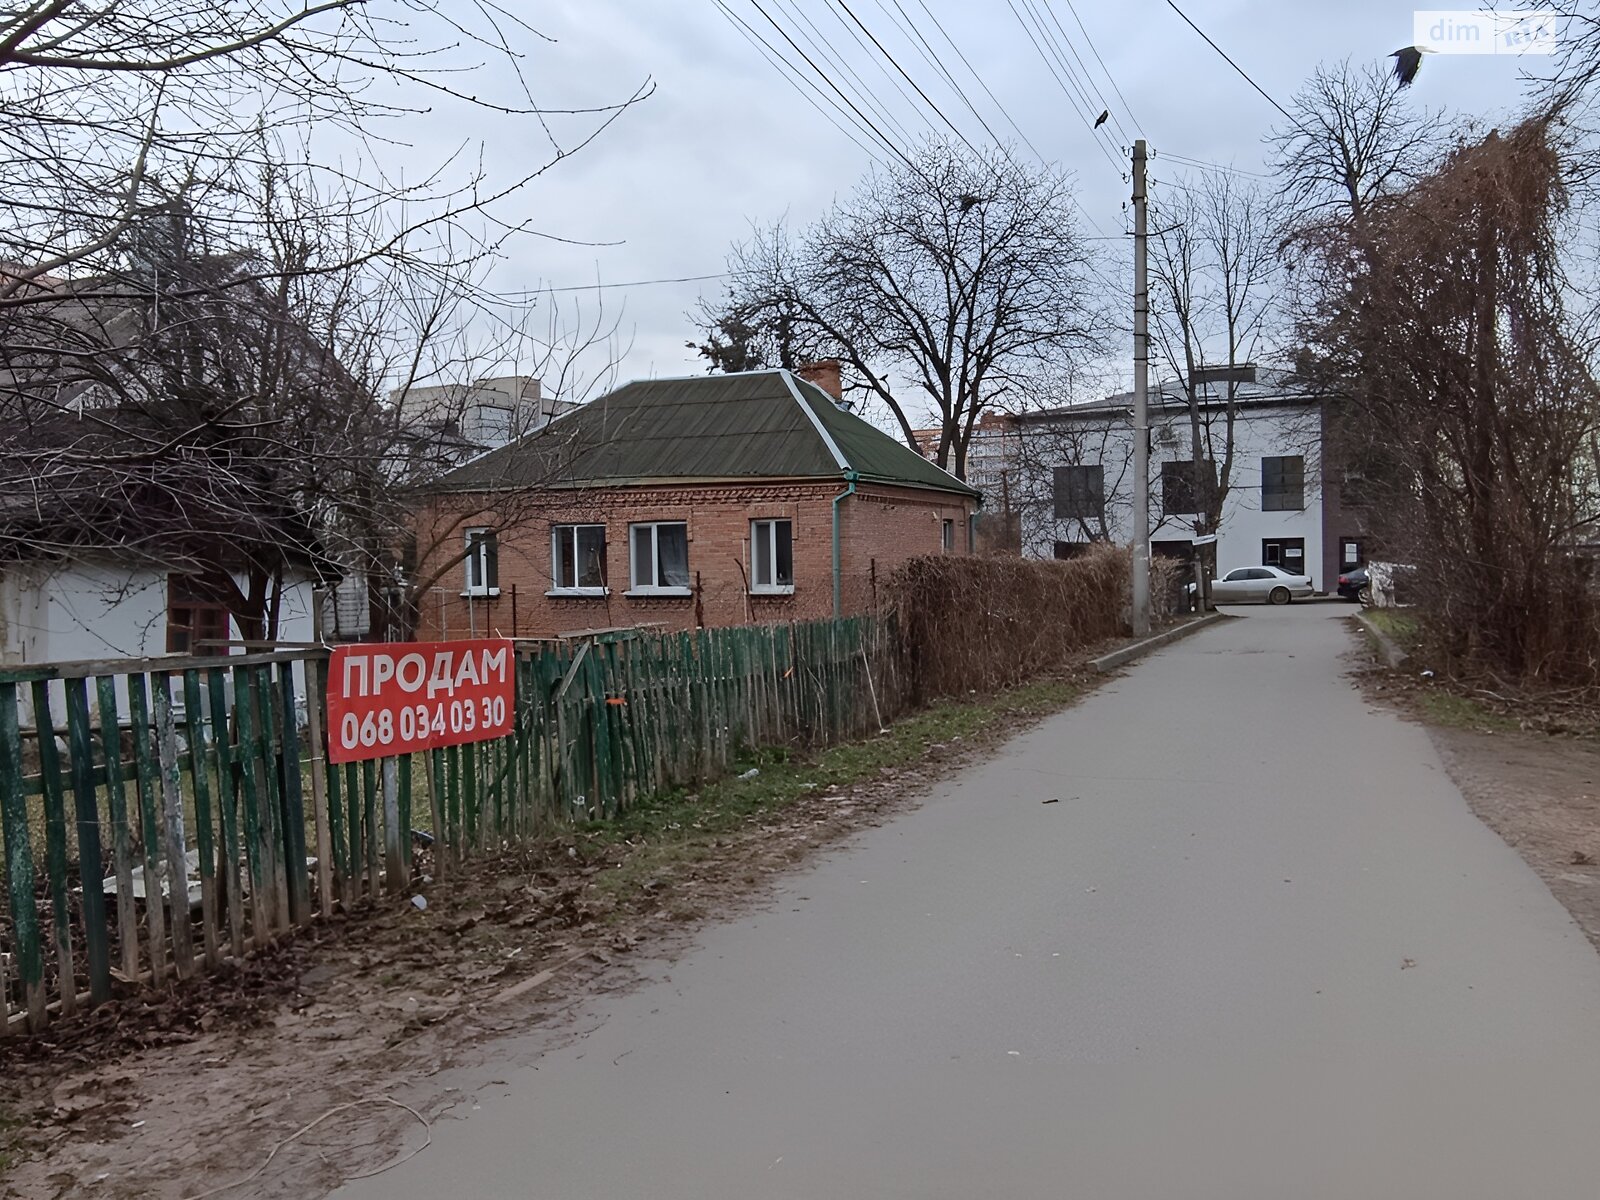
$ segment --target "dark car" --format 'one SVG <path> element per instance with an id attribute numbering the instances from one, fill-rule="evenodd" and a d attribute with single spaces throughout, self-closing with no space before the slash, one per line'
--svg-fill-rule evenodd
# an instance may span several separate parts
<path id="1" fill-rule="evenodd" d="M 1338 576 L 1337 593 L 1340 597 L 1365 603 L 1370 600 L 1369 577 L 1368 570 L 1364 566 L 1355 568 Z M 1364 590 L 1367 594 L 1363 595 Z"/>

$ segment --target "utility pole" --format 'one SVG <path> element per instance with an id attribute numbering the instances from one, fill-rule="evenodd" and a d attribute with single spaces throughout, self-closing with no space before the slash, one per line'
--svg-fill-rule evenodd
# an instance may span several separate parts
<path id="1" fill-rule="evenodd" d="M 1150 630 L 1149 492 L 1149 438 L 1147 400 L 1149 351 L 1148 320 L 1146 177 L 1146 142 L 1140 138 L 1134 142 L 1132 172 L 1135 231 L 1134 256 L 1134 410 L 1133 418 L 1134 462 L 1132 533 L 1131 623 L 1133 636 L 1146 636 Z"/>

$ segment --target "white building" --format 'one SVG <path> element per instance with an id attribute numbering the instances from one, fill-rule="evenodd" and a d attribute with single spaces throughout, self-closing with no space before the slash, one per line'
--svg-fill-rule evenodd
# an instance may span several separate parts
<path id="1" fill-rule="evenodd" d="M 517 375 L 480 378 L 469 383 L 416 386 L 395 390 L 390 397 L 400 410 L 402 428 L 410 438 L 436 442 L 434 449 L 448 455 L 451 467 L 541 428 L 554 417 L 575 407 L 573 403 L 545 395 L 539 378 Z"/>
<path id="2" fill-rule="evenodd" d="M 154 567 L 147 562 L 123 561 L 109 551 L 79 557 L 0 563 L 0 669 L 42 664 L 227 654 L 228 648 L 199 645 L 207 641 L 238 641 L 242 636 L 237 623 L 226 608 L 185 587 L 185 578 Z M 278 602 L 277 642 L 310 643 L 317 639 L 312 608 L 314 581 L 308 572 L 285 580 Z M 21 720 L 33 723 L 32 695 L 22 689 Z M 64 711 L 60 684 L 52 685 L 52 704 L 58 724 Z M 119 707 L 126 713 L 126 682 L 119 677 L 116 684 Z M 98 708 L 91 688 L 91 709 Z"/>
<path id="3" fill-rule="evenodd" d="M 1186 389 L 1172 382 L 1151 389 L 1149 396 L 1150 446 L 1150 537 L 1152 553 L 1189 560 L 1197 531 L 1217 533 L 1212 569 L 1219 575 L 1241 566 L 1272 565 L 1311 576 L 1319 591 L 1332 590 L 1333 576 L 1363 560 L 1358 531 L 1329 528 L 1324 502 L 1323 400 L 1296 389 L 1288 373 L 1244 365 L 1196 372 L 1193 390 L 1199 402 L 1199 433 L 1204 456 L 1217 478 L 1226 470 L 1226 495 L 1215 531 L 1203 529 L 1193 455 L 1194 429 Z M 1093 541 L 1127 544 L 1132 538 L 1133 449 L 1131 392 L 1104 400 L 1026 414 L 1020 417 L 1016 504 L 1021 516 L 1023 553 L 1032 557 L 1071 557 Z"/>
<path id="4" fill-rule="evenodd" d="M 539 377 L 510 375 L 479 378 L 468 383 L 415 386 L 394 389 L 389 396 L 399 411 L 400 452 L 396 456 L 392 470 L 396 477 L 416 479 L 436 476 L 547 425 L 554 418 L 577 406 L 544 393 Z M 397 625 L 405 587 L 399 574 L 370 576 L 370 560 L 355 552 L 334 547 L 333 554 L 344 566 L 341 579 L 329 592 L 322 616 L 322 634 L 336 642 L 387 636 Z"/>

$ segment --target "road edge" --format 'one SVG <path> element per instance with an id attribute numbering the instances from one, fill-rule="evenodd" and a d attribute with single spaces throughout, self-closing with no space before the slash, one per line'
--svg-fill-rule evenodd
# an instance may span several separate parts
<path id="1" fill-rule="evenodd" d="M 1091 660 L 1089 665 L 1096 673 L 1106 673 L 1197 632 L 1206 627 L 1232 619 L 1227 614 L 1213 612 Z"/>
<path id="2" fill-rule="evenodd" d="M 1374 642 L 1385 664 L 1391 669 L 1398 669 L 1404 666 L 1409 656 L 1393 639 L 1373 622 L 1363 610 L 1353 614 L 1353 618 Z"/>

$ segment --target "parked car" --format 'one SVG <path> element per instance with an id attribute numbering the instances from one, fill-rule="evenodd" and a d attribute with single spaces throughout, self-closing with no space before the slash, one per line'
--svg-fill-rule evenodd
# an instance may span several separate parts
<path id="1" fill-rule="evenodd" d="M 1274 604 L 1288 604 L 1295 598 L 1304 599 L 1314 595 L 1313 581 L 1307 576 L 1292 574 L 1276 567 L 1260 566 L 1235 569 L 1227 573 L 1224 577 L 1211 582 L 1211 596 L 1214 603 L 1264 602 Z"/>
<path id="2" fill-rule="evenodd" d="M 1337 594 L 1341 597 L 1366 604 L 1370 603 L 1370 578 L 1366 567 L 1362 566 L 1338 575 Z"/>

